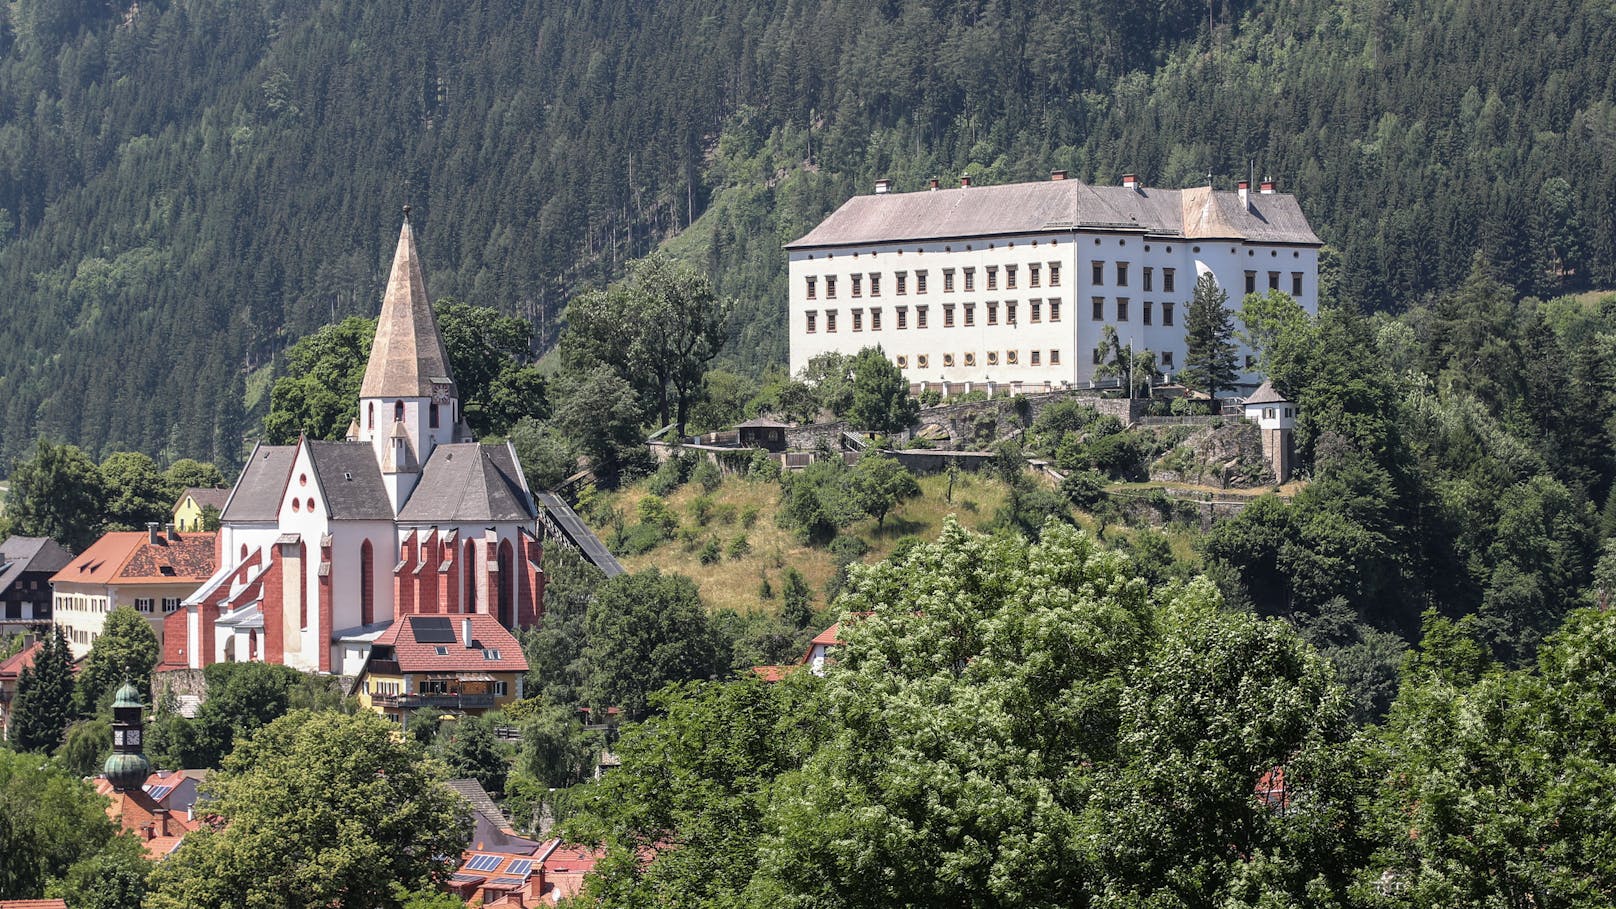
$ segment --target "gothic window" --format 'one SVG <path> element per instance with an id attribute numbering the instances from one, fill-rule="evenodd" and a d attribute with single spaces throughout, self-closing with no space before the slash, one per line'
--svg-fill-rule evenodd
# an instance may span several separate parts
<path id="1" fill-rule="evenodd" d="M 367 539 L 362 544 L 360 556 L 360 589 L 361 625 L 369 625 L 375 621 L 374 598 L 374 579 L 373 572 L 374 558 L 372 543 Z"/>

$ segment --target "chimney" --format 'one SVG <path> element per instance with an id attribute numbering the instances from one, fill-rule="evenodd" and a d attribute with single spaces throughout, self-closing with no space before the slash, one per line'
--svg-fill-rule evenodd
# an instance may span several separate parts
<path id="1" fill-rule="evenodd" d="M 1122 184 L 1124 188 L 1137 191 L 1140 188 L 1136 174 L 1129 173 L 1122 176 Z"/>
<path id="2" fill-rule="evenodd" d="M 1237 185 L 1240 201 L 1243 207 L 1249 207 L 1249 191 L 1250 185 L 1247 180 L 1239 180 Z"/>
<path id="3" fill-rule="evenodd" d="M 938 178 L 934 177 L 929 180 L 929 189 L 933 191 L 939 189 L 940 182 Z"/>
<path id="4" fill-rule="evenodd" d="M 890 180 L 886 179 L 880 179 L 875 182 L 875 186 L 874 190 L 875 194 L 887 194 L 890 189 Z"/>
<path id="5" fill-rule="evenodd" d="M 154 545 L 160 543 L 159 528 L 160 525 L 156 522 L 147 522 L 146 526 L 148 531 L 148 543 Z"/>
<path id="6" fill-rule="evenodd" d="M 1053 170 L 1050 175 L 1050 181 L 1065 181 L 1068 177 L 1068 171 L 1063 169 L 1061 170 Z"/>
<path id="7" fill-rule="evenodd" d="M 165 536 L 170 541 L 176 541 L 179 539 L 174 523 L 166 523 L 164 526 Z"/>
<path id="8" fill-rule="evenodd" d="M 169 812 L 167 808 L 159 807 L 153 811 L 154 826 L 156 826 L 155 835 L 166 837 L 170 835 L 169 830 Z"/>
<path id="9" fill-rule="evenodd" d="M 1275 182 L 1270 178 L 1265 178 L 1260 185 L 1260 190 L 1261 194 L 1275 194 Z"/>
<path id="10" fill-rule="evenodd" d="M 462 618 L 462 633 L 463 643 L 466 648 L 471 648 L 473 643 L 472 619 L 468 616 Z"/>
<path id="11" fill-rule="evenodd" d="M 960 184 L 961 188 L 969 188 L 971 185 L 971 176 L 967 173 L 960 176 Z"/>

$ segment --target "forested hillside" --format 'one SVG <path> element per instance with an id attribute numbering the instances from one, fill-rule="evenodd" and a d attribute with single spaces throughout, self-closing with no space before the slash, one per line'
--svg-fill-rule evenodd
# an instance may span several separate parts
<path id="1" fill-rule="evenodd" d="M 14 0 L 0 6 L 0 453 L 8 461 L 43 433 L 100 452 L 121 448 L 234 463 L 255 416 L 244 409 L 245 379 L 318 324 L 374 310 L 401 203 L 413 203 L 434 293 L 535 318 L 544 348 L 572 291 L 598 285 L 662 242 L 709 265 L 720 291 L 740 298 L 729 361 L 752 373 L 785 362 L 783 260 L 777 247 L 879 174 L 906 190 L 968 169 L 984 183 L 1040 176 L 1053 166 L 1106 182 L 1131 169 L 1156 186 L 1231 180 L 1255 167 L 1298 194 L 1322 236 L 1340 251 L 1340 298 L 1365 309 L 1396 308 L 1462 279 L 1479 247 L 1523 293 L 1608 285 L 1616 258 L 1616 86 L 1602 60 L 1616 23 L 1595 4 L 1233 0 L 1209 6 L 1190 0 L 1061 3 L 817 0 L 552 3 L 318 0 Z"/>

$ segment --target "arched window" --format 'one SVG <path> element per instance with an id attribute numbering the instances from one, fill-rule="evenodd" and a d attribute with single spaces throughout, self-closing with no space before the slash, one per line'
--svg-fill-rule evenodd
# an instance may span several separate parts
<path id="1" fill-rule="evenodd" d="M 248 553 L 248 547 L 244 542 L 240 547 L 240 560 L 245 561 L 247 557 Z"/>
<path id="2" fill-rule="evenodd" d="M 368 625 L 374 622 L 374 605 L 373 548 L 371 542 L 367 538 L 362 545 L 360 557 L 361 613 L 361 625 Z"/>
<path id="3" fill-rule="evenodd" d="M 515 580 L 513 566 L 513 551 L 510 541 L 506 540 L 500 544 L 498 552 L 498 620 L 507 628 L 515 628 L 515 603 L 514 590 Z"/>
<path id="4" fill-rule="evenodd" d="M 465 579 L 465 595 L 461 611 L 465 613 L 472 613 L 477 612 L 477 576 L 478 572 L 475 545 L 474 540 L 467 540 L 464 547 L 463 572 Z"/>
<path id="5" fill-rule="evenodd" d="M 400 422 L 404 420 L 404 402 L 400 400 L 395 402 L 394 407 L 394 422 Z"/>
<path id="6" fill-rule="evenodd" d="M 373 430 L 375 429 L 375 403 L 371 401 L 368 405 L 367 416 L 367 428 Z"/>

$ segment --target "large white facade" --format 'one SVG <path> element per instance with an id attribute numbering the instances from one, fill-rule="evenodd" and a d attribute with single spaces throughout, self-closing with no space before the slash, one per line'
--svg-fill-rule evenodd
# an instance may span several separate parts
<path id="1" fill-rule="evenodd" d="M 1087 385 L 1096 369 L 1095 351 L 1110 326 L 1123 345 L 1154 352 L 1160 372 L 1172 375 L 1185 364 L 1185 317 L 1199 275 L 1211 272 L 1237 311 L 1247 293 L 1276 289 L 1292 295 L 1308 312 L 1317 312 L 1318 243 L 1290 196 L 1274 193 L 1269 182 L 1257 193 L 1145 189 L 1135 184 L 1101 190 L 1061 178 L 1041 183 L 857 196 L 805 237 L 789 245 L 791 370 L 797 373 L 818 353 L 850 353 L 878 344 L 913 383 L 976 382 L 1038 386 Z M 1248 369 L 1242 381 L 1256 381 Z"/>

